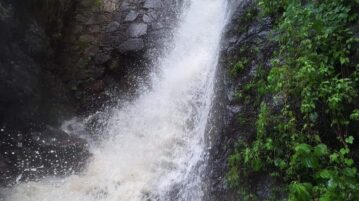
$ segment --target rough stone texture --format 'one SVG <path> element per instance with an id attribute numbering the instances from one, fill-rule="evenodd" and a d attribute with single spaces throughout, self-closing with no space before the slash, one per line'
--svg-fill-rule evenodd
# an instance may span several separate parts
<path id="1" fill-rule="evenodd" d="M 148 8 L 146 9 L 153 8 L 160 8 L 162 5 L 162 1 L 160 0 L 146 0 L 144 4 L 144 8 Z"/>
<path id="2" fill-rule="evenodd" d="M 130 39 L 126 41 L 119 46 L 118 50 L 120 53 L 131 52 L 135 51 L 133 52 L 139 51 L 144 49 L 145 45 L 144 46 L 144 41 L 142 39 L 136 38 L 138 39 Z"/>
<path id="3" fill-rule="evenodd" d="M 89 155 L 85 143 L 76 137 L 70 136 L 56 129 L 62 121 L 74 115 L 75 109 L 70 91 L 57 73 L 61 66 L 56 65 L 55 58 L 56 50 L 59 46 L 60 36 L 65 23 L 64 17 L 72 11 L 74 5 L 71 0 L 63 0 L 54 2 L 46 7 L 56 10 L 57 16 L 53 18 L 45 14 L 39 5 L 33 7 L 32 2 L 17 0 L 11 1 L 0 1 L 0 6 L 7 9 L 6 17 L 0 18 L 0 135 L 0 185 L 13 183 L 17 177 L 18 180 L 34 179 L 44 175 L 63 174 L 68 170 L 75 171 L 80 170 Z M 43 137 L 57 133 L 58 138 L 66 139 L 63 143 L 53 144 L 49 148 L 58 153 L 60 158 L 71 157 L 63 171 L 59 171 L 60 164 L 56 163 L 59 158 L 48 156 L 49 150 L 42 145 L 30 140 L 35 137 L 36 133 L 44 133 Z M 72 146 L 76 146 L 76 150 L 70 151 Z M 33 13 L 39 13 L 36 17 Z M 42 136 L 37 139 L 42 140 Z"/>
<path id="4" fill-rule="evenodd" d="M 137 38 L 143 36 L 147 34 L 147 31 L 148 25 L 144 23 L 135 23 L 131 24 L 127 31 L 127 33 L 128 33 L 130 37 Z"/>
<path id="5" fill-rule="evenodd" d="M 139 13 L 137 11 L 131 10 L 126 16 L 125 20 L 123 21 L 128 22 L 133 22 L 135 19 L 136 21 L 136 19 L 139 15 Z"/>
<path id="6" fill-rule="evenodd" d="M 103 104 L 93 99 L 110 100 L 111 98 L 105 90 L 90 90 L 91 86 L 100 81 L 104 83 L 103 89 L 110 88 L 106 85 L 113 82 L 104 79 L 110 79 L 121 83 L 129 77 L 135 77 L 134 74 L 138 76 L 146 76 L 146 66 L 152 62 L 156 55 L 160 55 L 161 46 L 167 42 L 172 36 L 170 31 L 175 24 L 176 20 L 176 14 L 181 6 L 182 0 L 156 0 L 152 1 L 116 0 L 108 1 L 102 0 L 101 6 L 92 4 L 87 0 L 80 0 L 80 5 L 71 18 L 69 27 L 66 31 L 64 43 L 64 49 L 59 54 L 59 59 L 64 67 L 63 72 L 64 76 L 68 81 L 68 88 L 75 88 L 75 97 L 81 101 L 82 110 L 86 111 L 95 110 Z M 126 91 L 131 91 L 129 85 L 117 84 L 117 90 Z M 96 107 L 94 102 L 99 103 Z M 130 85 L 137 86 L 134 83 Z"/>
<path id="7" fill-rule="evenodd" d="M 254 104 L 246 104 L 238 101 L 235 97 L 235 92 L 254 79 L 255 73 L 258 66 L 269 68 L 269 61 L 276 46 L 270 40 L 269 32 L 272 29 L 271 20 L 257 17 L 244 21 L 246 12 L 253 8 L 256 13 L 258 11 L 254 0 L 245 0 L 240 2 L 225 32 L 225 37 L 222 46 L 222 50 L 220 60 L 219 78 L 217 85 L 216 111 L 219 115 L 212 115 L 223 117 L 214 121 L 217 130 L 211 139 L 213 146 L 211 147 L 209 161 L 209 170 L 210 174 L 207 182 L 208 186 L 208 192 L 205 199 L 209 201 L 232 200 L 244 200 L 244 196 L 226 186 L 226 173 L 229 171 L 227 165 L 227 158 L 232 152 L 236 143 L 240 140 L 247 141 L 253 138 L 256 132 L 254 124 L 257 116 L 258 108 L 253 107 Z M 259 200 L 268 200 L 274 182 L 264 174 L 251 177 L 250 181 L 242 181 L 251 184 L 253 193 L 257 195 Z M 235 78 L 229 76 L 229 71 L 235 63 L 244 58 L 250 59 L 245 71 Z M 246 121 L 241 123 L 237 122 L 239 116 L 245 117 Z M 255 49 L 259 50 L 255 53 L 251 52 Z"/>
<path id="8" fill-rule="evenodd" d="M 25 134 L 16 134 L 16 140 L 11 141 L 8 139 L 6 144 L 2 144 L 0 160 L 0 173 L 2 173 L 3 182 L 14 183 L 14 176 L 20 181 L 39 178 L 50 175 L 55 175 L 68 174 L 82 170 L 87 159 L 90 155 L 87 149 L 87 145 L 84 140 L 71 136 L 58 129 L 46 125 L 45 127 L 33 132 L 29 135 Z M 1 134 L 12 132 L 11 130 L 4 129 Z M 3 137 L 1 142 L 4 142 Z"/>
<path id="9" fill-rule="evenodd" d="M 116 21 L 111 22 L 106 28 L 106 31 L 109 32 L 114 32 L 118 30 L 120 26 L 120 24 Z"/>
<path id="10" fill-rule="evenodd" d="M 149 16 L 145 14 L 144 16 L 143 14 L 143 22 L 148 23 L 153 22 L 153 19 Z"/>
<path id="11" fill-rule="evenodd" d="M 110 60 L 111 58 L 111 56 L 105 53 L 101 53 L 101 52 L 96 55 L 94 61 L 95 59 L 95 64 L 103 64 Z"/>
<path id="12" fill-rule="evenodd" d="M 90 35 L 81 35 L 79 38 L 79 40 L 80 42 L 91 43 L 97 40 L 96 39 L 94 36 Z"/>
<path id="13" fill-rule="evenodd" d="M 87 148 L 87 143 L 83 140 L 79 138 L 69 135 L 63 131 L 50 126 L 46 126 L 39 131 L 33 132 L 31 134 L 31 138 L 25 139 L 23 144 L 32 147 L 37 147 L 34 149 L 28 150 L 25 154 L 27 163 L 23 164 L 20 160 L 18 167 L 23 168 L 22 172 L 29 174 L 38 175 L 40 176 L 58 174 L 66 174 L 79 171 L 84 167 L 86 160 L 78 160 L 81 158 L 86 159 L 90 156 L 89 152 Z M 38 169 L 36 172 L 26 172 L 26 170 L 36 167 L 39 167 L 43 165 L 43 168 Z"/>

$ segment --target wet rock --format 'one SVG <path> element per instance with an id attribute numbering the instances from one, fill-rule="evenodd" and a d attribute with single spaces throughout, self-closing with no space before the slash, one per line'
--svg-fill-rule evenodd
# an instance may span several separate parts
<path id="1" fill-rule="evenodd" d="M 227 108 L 230 113 L 234 115 L 239 113 L 241 111 L 242 107 L 237 105 L 228 105 Z"/>
<path id="2" fill-rule="evenodd" d="M 101 29 L 99 25 L 93 25 L 95 26 L 91 26 L 89 29 L 90 32 L 93 33 L 98 33 L 102 30 Z"/>
<path id="3" fill-rule="evenodd" d="M 238 38 L 237 36 L 234 36 L 228 39 L 229 44 L 230 43 L 232 43 L 232 44 L 237 42 Z"/>
<path id="4" fill-rule="evenodd" d="M 94 36 L 90 35 L 82 35 L 79 37 L 79 41 L 88 43 L 93 42 L 97 41 L 96 40 L 96 38 Z"/>
<path id="5" fill-rule="evenodd" d="M 90 17 L 85 24 L 88 25 L 101 24 L 105 22 L 106 21 L 106 17 L 102 15 L 94 15 Z"/>
<path id="6" fill-rule="evenodd" d="M 142 19 L 143 19 L 143 22 L 148 23 L 152 22 L 154 20 L 152 18 L 145 14 Z"/>
<path id="7" fill-rule="evenodd" d="M 95 63 L 98 64 L 103 64 L 110 60 L 111 58 L 111 56 L 106 53 L 100 52 L 102 53 L 98 53 L 95 57 Z"/>
<path id="8" fill-rule="evenodd" d="M 80 1 L 79 2 L 79 6 L 83 7 L 84 8 L 91 8 L 93 6 L 94 2 L 93 0 L 82 0 Z"/>
<path id="9" fill-rule="evenodd" d="M 88 17 L 85 16 L 81 14 L 77 14 L 75 18 L 75 20 L 79 22 L 79 23 L 83 23 L 84 24 L 88 21 Z"/>
<path id="10" fill-rule="evenodd" d="M 88 86 L 87 90 L 92 93 L 96 93 L 100 92 L 104 90 L 104 81 L 102 80 L 98 80 L 92 83 Z"/>
<path id="11" fill-rule="evenodd" d="M 144 41 L 142 39 L 138 39 L 139 38 L 135 39 L 130 39 L 121 44 L 118 48 L 118 50 L 120 53 L 131 52 L 143 50 L 145 46 Z"/>
<path id="12" fill-rule="evenodd" d="M 117 2 L 113 0 L 106 0 L 104 1 L 103 2 L 103 11 L 107 12 L 111 12 L 115 11 L 117 6 Z"/>
<path id="13" fill-rule="evenodd" d="M 153 29 L 155 30 L 159 30 L 164 28 L 165 27 L 163 23 L 159 22 L 158 23 L 154 23 L 152 26 Z"/>
<path id="14" fill-rule="evenodd" d="M 41 162 L 44 167 L 44 171 L 48 174 L 64 174 L 79 171 L 83 168 L 86 162 L 90 155 L 87 143 L 82 139 L 69 135 L 61 130 L 50 126 L 46 126 L 43 130 L 34 132 L 31 133 L 31 139 L 27 142 L 32 149 L 33 150 L 37 150 L 42 159 Z"/>
<path id="15" fill-rule="evenodd" d="M 272 111 L 276 112 L 280 112 L 284 105 L 285 105 L 287 97 L 283 94 L 275 94 L 270 97 L 267 97 L 266 100 L 267 105 L 271 108 Z"/>
<path id="16" fill-rule="evenodd" d="M 137 11 L 131 10 L 126 16 L 124 21 L 127 22 L 131 22 L 135 20 L 136 20 L 136 19 L 139 15 L 139 13 Z"/>
<path id="17" fill-rule="evenodd" d="M 146 9 L 153 8 L 158 8 L 162 7 L 162 3 L 161 0 L 146 0 L 144 4 L 144 8 L 148 8 Z"/>
<path id="18" fill-rule="evenodd" d="M 112 48 L 112 47 L 116 46 L 121 43 L 124 39 L 121 35 L 117 34 L 109 34 L 104 37 L 102 41 L 102 45 L 108 49 Z"/>
<path id="19" fill-rule="evenodd" d="M 132 6 L 129 2 L 125 1 L 121 4 L 120 9 L 123 10 L 127 10 L 131 8 L 132 8 Z"/>
<path id="20" fill-rule="evenodd" d="M 32 23 L 31 23 L 28 29 L 26 32 L 24 43 L 25 47 L 29 53 L 30 53 L 35 56 L 44 55 L 48 54 L 46 52 L 47 48 L 48 50 L 49 44 L 48 39 L 46 34 L 42 27 L 39 26 L 38 23 L 34 22 Z"/>
<path id="21" fill-rule="evenodd" d="M 98 46 L 90 44 L 89 45 L 84 51 L 85 54 L 91 56 L 89 57 L 95 56 L 95 55 L 98 51 L 99 50 Z"/>
<path id="22" fill-rule="evenodd" d="M 4 20 L 9 17 L 9 16 L 11 12 L 11 7 L 10 9 L 8 8 L 3 7 L 3 6 L 0 2 L 0 21 Z"/>
<path id="23" fill-rule="evenodd" d="M 256 194 L 260 200 L 269 200 L 272 194 L 272 193 L 274 186 L 274 182 L 272 178 L 268 176 L 262 176 L 260 179 L 261 182 L 259 184 L 256 189 Z"/>
<path id="24" fill-rule="evenodd" d="M 50 175 L 64 175 L 80 171 L 84 168 L 85 164 L 90 156 L 88 149 L 87 143 L 83 140 L 71 134 L 71 136 L 59 129 L 47 125 L 43 127 L 32 128 L 33 132 L 25 132 L 17 130 L 8 129 L 2 132 L 0 138 L 0 185 L 11 185 L 21 181 L 26 181 L 36 179 Z"/>
<path id="25" fill-rule="evenodd" d="M 109 32 L 114 32 L 118 30 L 120 26 L 120 24 L 116 21 L 111 22 L 106 28 L 106 31 Z"/>
<path id="26" fill-rule="evenodd" d="M 147 15 L 154 20 L 158 18 L 158 13 L 157 15 L 156 11 L 152 10 L 148 12 Z"/>
<path id="27" fill-rule="evenodd" d="M 1 174 L 0 180 L 0 184 L 8 183 L 15 175 L 13 169 L 9 163 L 4 157 L 3 159 L 0 155 L 0 176 Z M 0 199 L 1 201 L 1 196 Z"/>
<path id="28" fill-rule="evenodd" d="M 257 93 L 251 93 L 239 100 L 235 93 L 242 90 L 245 85 L 252 82 L 255 77 L 258 67 L 269 68 L 267 64 L 273 51 L 274 45 L 272 43 L 268 34 L 271 29 L 271 23 L 265 20 L 261 19 L 261 16 L 255 15 L 250 19 L 245 22 L 241 21 L 246 17 L 244 14 L 251 10 L 256 9 L 256 1 L 250 0 L 244 0 L 242 1 L 237 1 L 239 5 L 234 12 L 225 32 L 219 66 L 221 66 L 219 75 L 223 76 L 223 80 L 218 82 L 223 84 L 223 95 L 219 97 L 219 102 L 224 105 L 225 111 L 221 114 L 225 116 L 221 120 L 223 127 L 219 127 L 218 140 L 213 141 L 213 147 L 209 156 L 216 160 L 210 160 L 210 172 L 211 178 L 209 182 L 209 197 L 207 200 L 215 201 L 228 200 L 241 200 L 245 199 L 237 192 L 239 188 L 231 189 L 224 185 L 219 185 L 221 179 L 225 183 L 226 174 L 230 171 L 227 162 L 228 157 L 232 154 L 237 142 L 249 143 L 256 135 L 255 122 L 258 116 L 258 104 L 255 103 L 258 99 Z M 240 187 L 246 187 L 250 188 L 250 193 L 256 195 L 259 200 L 268 200 L 274 186 L 272 181 L 266 179 L 266 175 L 263 176 L 259 174 L 251 174 L 250 178 L 240 182 Z M 230 77 L 228 73 L 235 63 L 244 59 L 248 60 L 245 70 L 235 77 Z M 269 100 L 276 102 L 271 105 L 281 105 L 282 101 L 280 96 L 276 101 L 269 97 L 264 100 L 271 108 Z M 251 52 L 255 48 L 259 49 L 254 56 Z"/>
<path id="29" fill-rule="evenodd" d="M 135 38 L 140 37 L 147 34 L 148 25 L 144 23 L 134 23 L 130 25 L 127 31 L 128 35 L 131 37 Z"/>

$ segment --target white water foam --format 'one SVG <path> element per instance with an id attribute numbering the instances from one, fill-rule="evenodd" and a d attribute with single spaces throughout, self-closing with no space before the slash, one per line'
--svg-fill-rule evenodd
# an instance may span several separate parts
<path id="1" fill-rule="evenodd" d="M 80 175 L 74 175 L 60 179 L 49 178 L 38 182 L 30 182 L 17 185 L 8 194 L 6 200 L 11 201 L 129 201 L 152 200 L 179 200 L 196 201 L 201 200 L 202 195 L 199 171 L 194 171 L 204 159 L 206 147 L 204 141 L 205 131 L 213 94 L 213 88 L 222 32 L 226 24 L 227 0 L 188 0 L 188 6 L 182 15 L 181 20 L 174 36 L 173 47 L 158 61 L 159 71 L 152 76 L 152 89 L 145 92 L 134 101 L 117 108 L 113 108 L 112 115 L 102 133 L 110 137 L 99 146 L 90 147 L 94 157 L 85 171 Z M 181 188 L 175 193 L 170 193 L 176 188 Z"/>

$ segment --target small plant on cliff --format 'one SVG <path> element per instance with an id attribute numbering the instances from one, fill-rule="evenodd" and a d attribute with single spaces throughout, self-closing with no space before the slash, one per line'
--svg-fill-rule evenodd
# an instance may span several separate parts
<path id="1" fill-rule="evenodd" d="M 244 61 L 239 61 L 234 65 L 233 66 L 230 71 L 230 75 L 234 77 L 235 76 L 242 72 L 243 72 L 243 71 L 248 63 L 248 61 L 246 60 L 242 60 Z"/>
<path id="2" fill-rule="evenodd" d="M 94 6 L 99 7 L 103 5 L 103 1 L 101 0 L 93 0 L 93 2 Z"/>

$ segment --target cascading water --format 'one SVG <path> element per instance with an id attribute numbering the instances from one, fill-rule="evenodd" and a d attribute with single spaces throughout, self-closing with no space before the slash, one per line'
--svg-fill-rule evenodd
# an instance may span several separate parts
<path id="1" fill-rule="evenodd" d="M 105 136 L 109 136 L 102 144 L 90 147 L 94 157 L 83 174 L 59 179 L 50 178 L 37 182 L 30 182 L 17 185 L 8 194 L 5 200 L 12 201 L 127 201 L 152 200 L 179 200 L 196 201 L 201 200 L 203 192 L 201 188 L 201 165 L 205 157 L 206 147 L 205 142 L 205 130 L 212 101 L 215 74 L 218 58 L 221 35 L 227 20 L 227 0 L 188 0 L 188 7 L 184 9 L 179 26 L 174 35 L 173 45 L 168 53 L 159 58 L 158 67 L 159 72 L 153 73 L 151 90 L 145 90 L 136 100 L 113 109 L 111 118 L 102 132 Z"/>

